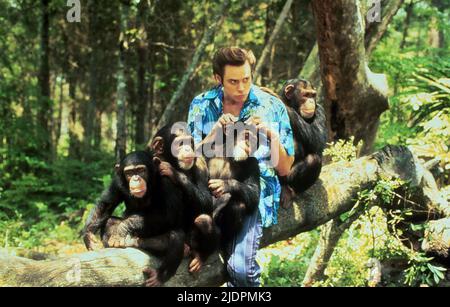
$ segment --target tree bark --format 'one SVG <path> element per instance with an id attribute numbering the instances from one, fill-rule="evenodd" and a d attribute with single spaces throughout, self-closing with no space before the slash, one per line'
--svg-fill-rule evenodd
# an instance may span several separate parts
<path id="1" fill-rule="evenodd" d="M 40 107 L 38 117 L 38 123 L 42 129 L 43 141 L 43 152 L 49 153 L 49 157 L 51 155 L 52 139 L 52 131 L 50 121 L 52 114 L 52 107 L 50 97 L 50 78 L 49 55 L 50 50 L 49 43 L 49 0 L 41 0 L 41 7 L 42 17 L 40 40 L 41 45 L 39 77 L 40 101 Z"/>
<path id="2" fill-rule="evenodd" d="M 155 135 L 158 130 L 165 125 L 177 119 L 188 107 L 188 102 L 184 101 L 180 104 L 180 99 L 200 59 L 204 53 L 206 46 L 213 41 L 216 30 L 220 27 L 224 20 L 231 0 L 225 0 L 218 9 L 217 12 L 213 18 L 214 22 L 213 24 L 209 26 L 196 50 L 190 65 L 183 76 L 181 81 L 177 89 L 171 98 L 169 103 L 162 113 L 157 125 L 153 127 L 151 137 Z"/>
<path id="3" fill-rule="evenodd" d="M 351 135 L 355 137 L 355 145 L 361 140 L 364 141 L 362 153 L 370 152 L 374 141 L 381 113 L 388 109 L 387 91 L 388 89 L 386 77 L 381 74 L 372 73 L 367 66 L 364 43 L 364 31 L 359 3 L 351 0 L 325 1 L 313 0 L 312 5 L 316 22 L 322 81 L 324 86 L 326 112 L 328 116 L 328 130 L 330 139 L 334 141 L 341 139 L 349 139 Z"/>
<path id="4" fill-rule="evenodd" d="M 88 4 L 89 25 L 88 40 L 90 50 L 89 55 L 89 65 L 88 69 L 89 75 L 89 81 L 88 85 L 89 91 L 89 100 L 83 113 L 83 129 L 84 127 L 83 136 L 83 158 L 87 158 L 93 147 L 95 130 L 94 126 L 95 122 L 98 99 L 99 63 L 99 30 L 99 15 L 98 5 L 100 5 L 97 1 L 91 0 Z"/>
<path id="5" fill-rule="evenodd" d="M 400 50 L 403 50 L 406 44 L 406 39 L 408 35 L 409 26 L 411 21 L 411 16 L 412 18 L 414 6 L 415 4 L 413 0 L 410 0 L 410 2 L 408 5 L 406 9 L 406 15 L 403 26 L 403 30 L 402 39 L 400 45 Z"/>
<path id="6" fill-rule="evenodd" d="M 278 224 L 264 230 L 261 247 L 285 239 L 314 228 L 336 218 L 341 214 L 351 209 L 359 190 L 373 187 L 382 176 L 393 176 L 409 180 L 422 197 L 423 203 L 430 211 L 437 210 L 433 202 L 428 202 L 423 196 L 421 185 L 426 171 L 406 147 L 388 146 L 381 151 L 369 156 L 361 158 L 352 162 L 342 162 L 324 166 L 320 179 L 308 191 L 298 196 L 293 206 L 286 209 L 280 209 Z M 156 258 L 136 249 L 129 248 L 125 249 L 105 249 L 93 252 L 88 252 L 54 260 L 42 261 L 35 261 L 0 253 L 0 285 L 17 286 L 142 286 L 144 281 L 143 269 L 149 266 L 153 267 L 159 263 Z M 184 260 L 178 269 L 177 274 L 165 285 L 170 286 L 217 286 L 223 284 L 222 265 L 219 255 L 213 254 L 197 277 L 188 273 L 188 259 Z"/>
<path id="7" fill-rule="evenodd" d="M 138 63 L 137 72 L 137 111 L 135 115 L 135 144 L 138 146 L 146 143 L 145 134 L 145 126 L 148 107 L 148 86 L 149 84 L 147 75 L 148 61 L 148 51 L 149 49 L 146 26 L 148 13 L 147 13 L 149 9 L 147 0 L 140 0 L 138 7 L 137 26 L 142 35 L 142 36 L 138 42 L 136 53 L 137 52 Z"/>
<path id="8" fill-rule="evenodd" d="M 280 31 L 288 14 L 294 0 L 287 0 L 277 20 L 273 31 L 270 37 L 263 50 L 261 55 L 258 60 L 258 63 L 256 67 L 254 76 L 254 80 L 258 80 L 259 77 L 263 68 L 266 64 L 268 59 L 269 59 L 269 55 L 272 49 L 272 46 Z"/>
<path id="9" fill-rule="evenodd" d="M 126 153 L 126 91 L 125 66 L 125 47 L 124 43 L 125 37 L 125 32 L 127 28 L 128 12 L 129 9 L 127 4 L 121 4 L 120 29 L 121 34 L 119 40 L 119 59 L 117 77 L 117 131 L 115 153 L 116 157 L 116 161 L 121 161 Z"/>
<path id="10" fill-rule="evenodd" d="M 54 138 L 53 143 L 54 145 L 52 149 L 52 160 L 56 160 L 57 156 L 57 150 L 59 142 L 61 135 L 62 122 L 63 118 L 64 100 L 63 90 L 64 80 L 61 75 L 60 80 L 59 88 L 60 94 L 58 105 L 58 114 L 56 118 L 54 120 Z"/>
<path id="11" fill-rule="evenodd" d="M 322 91 L 323 87 L 321 72 L 321 64 L 330 69 L 332 68 L 327 66 L 337 58 L 331 59 L 326 64 L 319 62 L 319 49 L 317 43 L 312 49 L 298 77 L 307 79 L 315 85 L 319 95 L 319 102 L 325 104 L 327 114 L 329 130 L 329 140 L 332 141 L 341 138 L 348 139 L 350 133 L 355 133 L 355 145 L 360 139 L 364 140 L 364 145 L 361 154 L 371 153 L 379 120 L 379 115 L 388 107 L 386 94 L 387 90 L 387 81 L 384 75 L 371 73 L 364 59 L 368 60 L 376 44 L 387 30 L 387 26 L 400 7 L 398 0 L 390 0 L 387 4 L 382 6 L 381 24 L 377 25 L 368 24 L 364 38 L 365 53 L 361 48 L 361 31 L 356 31 L 356 37 L 354 31 L 350 35 L 340 30 L 335 31 L 334 42 L 322 41 L 322 50 L 330 50 L 336 54 L 339 59 L 333 66 L 343 66 L 340 73 L 346 77 L 356 72 L 349 70 L 351 62 L 365 67 L 369 82 L 365 87 L 357 89 L 361 85 L 349 83 L 349 79 L 344 79 L 339 82 L 351 87 L 346 89 L 347 93 L 359 101 L 349 113 L 346 120 L 339 116 L 344 123 L 349 122 L 351 132 L 344 128 L 340 131 L 336 131 L 339 127 L 337 114 L 346 112 L 346 110 L 337 108 L 335 103 L 325 99 L 326 93 Z M 316 24 L 325 23 L 329 32 L 341 23 L 334 20 L 332 25 L 322 19 L 318 19 L 316 13 Z M 362 23 L 354 20 L 353 30 L 361 29 Z M 345 53 L 351 52 L 346 48 L 354 49 L 353 56 L 349 56 Z M 326 37 L 326 31 L 321 27 L 322 34 L 318 34 Z M 342 6 L 342 1 L 336 1 L 335 5 Z M 355 8 L 352 13 L 362 15 Z M 324 78 L 330 78 L 332 73 L 328 73 Z M 349 42 L 353 39 L 355 40 L 354 45 Z M 366 93 L 359 91 L 365 88 Z M 350 13 L 345 7 L 344 12 Z M 337 82 L 332 77 L 330 81 Z M 348 18 L 342 22 L 349 22 Z M 350 100 L 346 108 L 350 107 Z M 360 73 L 359 78 L 365 74 Z M 375 106 L 370 109 L 368 105 Z M 328 9 L 328 14 L 333 10 Z M 359 65 L 358 70 L 363 70 Z M 336 108 L 331 108 L 332 103 Z M 346 45 L 340 45 L 345 41 Z M 360 108 L 364 108 L 362 114 Z M 351 38 L 346 41 L 346 37 Z M 319 31 L 319 27 L 315 30 Z"/>

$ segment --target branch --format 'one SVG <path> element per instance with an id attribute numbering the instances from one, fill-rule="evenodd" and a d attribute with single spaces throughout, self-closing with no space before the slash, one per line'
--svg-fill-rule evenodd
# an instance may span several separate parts
<path id="1" fill-rule="evenodd" d="M 409 180 L 418 186 L 423 177 L 417 169 L 421 167 L 407 147 L 387 146 L 382 150 L 370 156 L 360 158 L 352 162 L 343 162 L 331 164 L 323 167 L 322 173 L 318 182 L 307 191 L 299 196 L 292 207 L 285 209 L 279 208 L 279 224 L 264 230 L 261 247 L 296 235 L 302 232 L 308 231 L 328 222 L 343 213 L 350 210 L 354 205 L 358 191 L 373 187 L 382 176 L 389 175 L 399 177 L 404 180 Z M 144 277 L 142 270 L 148 266 L 153 267 L 158 266 L 159 262 L 156 258 L 136 249 L 129 248 L 125 249 L 105 249 L 93 252 L 88 252 L 54 260 L 38 261 L 12 256 L 4 251 L 0 253 L 0 286 L 139 286 L 143 285 Z M 193 276 L 188 273 L 188 259 L 184 260 L 178 269 L 177 274 L 165 285 L 172 286 L 219 286 L 225 281 L 221 271 L 223 266 L 218 254 L 214 254 L 208 261 L 198 276 Z"/>
<path id="2" fill-rule="evenodd" d="M 262 52 L 262 54 L 260 58 L 256 67 L 255 72 L 254 79 L 257 80 L 261 73 L 262 69 L 266 63 L 266 60 L 269 53 L 274 42 L 280 31 L 289 11 L 292 5 L 293 1 L 294 0 L 287 0 L 276 22 L 275 27 L 267 43 Z"/>

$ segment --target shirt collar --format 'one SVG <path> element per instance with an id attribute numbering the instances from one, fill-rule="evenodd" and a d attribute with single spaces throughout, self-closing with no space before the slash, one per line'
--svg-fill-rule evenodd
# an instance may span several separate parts
<path id="1" fill-rule="evenodd" d="M 248 98 L 244 105 L 244 107 L 247 103 L 251 104 L 255 104 L 258 100 L 258 99 L 255 93 L 255 85 L 252 84 L 250 90 Z"/>
<path id="2" fill-rule="evenodd" d="M 222 109 L 223 99 L 223 86 L 219 85 L 210 90 L 210 91 L 206 92 L 204 98 L 208 99 L 209 100 L 214 100 L 215 104 L 216 104 L 217 108 Z M 252 84 L 249 93 L 248 97 L 246 101 L 243 106 L 244 109 L 247 105 L 254 105 L 257 103 L 258 99 L 255 93 L 255 85 Z"/>

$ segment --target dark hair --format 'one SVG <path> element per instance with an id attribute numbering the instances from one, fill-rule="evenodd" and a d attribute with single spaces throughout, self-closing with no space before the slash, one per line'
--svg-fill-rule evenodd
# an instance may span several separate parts
<path id="1" fill-rule="evenodd" d="M 251 67 L 252 75 L 255 69 L 256 63 L 256 59 L 252 51 L 244 49 L 237 47 L 225 47 L 218 50 L 215 54 L 213 60 L 213 74 L 218 74 L 223 80 L 224 69 L 225 65 L 240 66 L 244 65 L 248 61 Z"/>

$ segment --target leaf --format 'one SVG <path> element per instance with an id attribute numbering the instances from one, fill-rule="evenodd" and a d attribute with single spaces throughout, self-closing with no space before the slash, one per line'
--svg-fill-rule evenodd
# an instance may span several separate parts
<path id="1" fill-rule="evenodd" d="M 433 275 L 435 283 L 438 284 L 440 280 L 438 276 L 435 274 Z"/>

